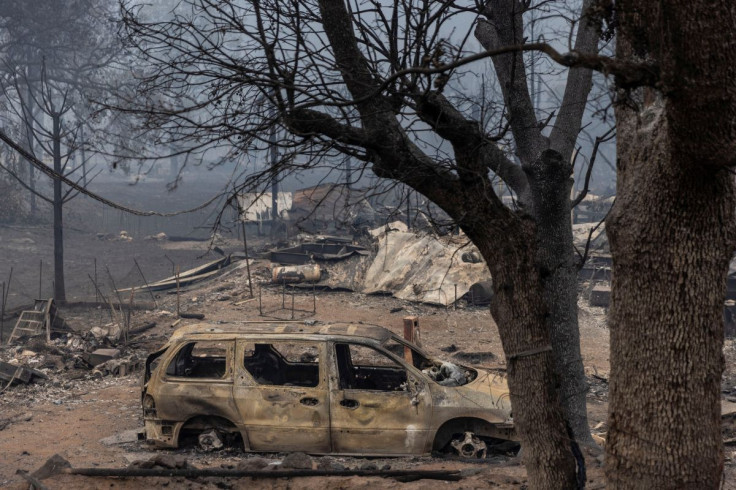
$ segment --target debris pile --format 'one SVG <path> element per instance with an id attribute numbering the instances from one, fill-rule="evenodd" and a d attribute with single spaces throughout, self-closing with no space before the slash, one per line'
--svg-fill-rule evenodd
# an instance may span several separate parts
<path id="1" fill-rule="evenodd" d="M 121 230 L 118 234 L 110 233 L 97 233 L 96 238 L 101 241 L 124 241 L 128 242 L 133 241 L 133 237 L 125 230 Z"/>
<path id="2" fill-rule="evenodd" d="M 123 336 L 121 327 L 114 323 L 93 327 L 86 331 L 79 332 L 72 329 L 62 320 L 65 332 L 40 327 L 36 329 L 16 327 L 7 345 L 0 346 L 0 393 L 15 385 L 64 385 L 66 381 L 81 379 L 97 379 L 108 376 L 125 376 L 139 370 L 145 358 L 145 352 L 129 348 L 125 349 L 117 348 Z M 136 331 L 145 331 L 150 325 L 146 324 Z M 46 326 L 52 325 L 53 321 L 45 321 Z M 49 339 L 49 332 L 54 332 L 53 338 Z M 38 302 L 51 305 L 50 301 Z"/>
<path id="3" fill-rule="evenodd" d="M 300 241 L 287 248 L 272 250 L 263 255 L 272 261 L 272 283 L 309 283 L 292 285 L 297 288 L 313 288 L 362 292 L 368 294 L 390 294 L 397 298 L 417 302 L 445 306 L 456 303 L 464 297 L 474 305 L 488 304 L 492 293 L 490 274 L 478 250 L 463 237 L 441 236 L 430 233 L 416 233 L 408 231 L 405 224 L 397 221 L 369 231 L 362 245 L 354 244 L 352 238 L 301 234 L 296 238 Z"/>
<path id="4" fill-rule="evenodd" d="M 144 237 L 144 240 L 163 241 L 164 241 L 168 240 L 168 236 L 164 232 L 160 232 L 160 233 L 153 235 L 149 235 Z"/>

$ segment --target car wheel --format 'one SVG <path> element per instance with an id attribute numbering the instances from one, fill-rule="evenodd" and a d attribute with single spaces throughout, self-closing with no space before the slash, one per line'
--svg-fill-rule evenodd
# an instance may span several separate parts
<path id="1" fill-rule="evenodd" d="M 487 447 L 486 443 L 469 431 L 461 435 L 456 436 L 450 441 L 450 446 L 455 453 L 462 458 L 475 459 L 482 459 L 486 457 L 487 451 Z"/>

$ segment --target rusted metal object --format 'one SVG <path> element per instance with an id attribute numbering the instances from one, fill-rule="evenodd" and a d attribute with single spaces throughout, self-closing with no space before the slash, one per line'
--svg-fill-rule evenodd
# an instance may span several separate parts
<path id="1" fill-rule="evenodd" d="M 405 317 L 403 320 L 403 337 L 405 340 L 418 346 L 421 346 L 419 331 L 418 317 Z M 413 362 L 412 349 L 406 345 L 404 348 L 404 359 L 411 364 Z"/>
<path id="2" fill-rule="evenodd" d="M 277 266 L 272 268 L 272 281 L 279 284 L 283 283 L 304 282 L 316 282 L 320 280 L 321 274 L 320 266 L 316 264 L 306 264 L 308 265 L 284 266 Z"/>
<path id="3" fill-rule="evenodd" d="M 456 451 L 458 455 L 464 458 L 485 458 L 487 449 L 487 445 L 479 438 L 471 432 L 465 432 L 463 436 L 452 440 L 451 443 L 451 447 Z"/>
<path id="4" fill-rule="evenodd" d="M 426 454 L 434 450 L 450 449 L 450 442 L 469 431 L 476 437 L 515 440 L 507 385 L 503 377 L 490 371 L 434 360 L 415 345 L 378 326 L 342 323 L 322 326 L 306 326 L 300 323 L 245 323 L 218 325 L 198 324 L 177 329 L 167 344 L 147 358 L 142 394 L 146 439 L 158 447 L 178 447 L 183 441 L 214 429 L 226 439 L 235 440 L 247 451 L 302 451 L 315 454 L 378 455 L 390 456 Z"/>

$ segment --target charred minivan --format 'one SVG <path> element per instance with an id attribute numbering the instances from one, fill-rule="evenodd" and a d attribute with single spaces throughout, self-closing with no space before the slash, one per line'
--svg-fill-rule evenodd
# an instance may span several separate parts
<path id="1" fill-rule="evenodd" d="M 371 455 L 390 456 L 427 454 L 434 450 L 451 450 L 464 457 L 485 457 L 488 442 L 515 440 L 507 384 L 501 374 L 434 360 L 419 348 L 379 326 L 343 323 L 312 327 L 290 323 L 243 323 L 218 325 L 198 324 L 177 329 L 164 347 L 148 356 L 143 382 L 142 397 L 146 440 L 160 447 L 177 447 L 186 440 L 213 431 L 224 440 L 236 441 L 247 451 L 302 451 L 314 454 Z"/>

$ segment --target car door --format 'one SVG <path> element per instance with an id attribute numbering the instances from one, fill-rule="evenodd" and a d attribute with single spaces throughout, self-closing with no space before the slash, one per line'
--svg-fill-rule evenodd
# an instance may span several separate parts
<path id="1" fill-rule="evenodd" d="M 234 399 L 245 426 L 248 438 L 247 448 L 258 451 L 292 451 L 296 450 L 315 453 L 330 452 L 329 416 L 329 391 L 324 363 L 326 347 L 324 342 L 289 340 L 239 340 L 237 346 Z"/>
<path id="2" fill-rule="evenodd" d="M 422 454 L 426 446 L 432 409 L 431 396 L 425 382 L 403 363 L 374 347 L 358 343 L 336 342 L 330 347 L 330 407 L 332 451 L 343 454 L 366 454 L 387 455 Z"/>
<path id="3" fill-rule="evenodd" d="M 235 419 L 236 412 L 233 400 L 233 370 L 230 362 L 235 346 L 234 340 L 194 340 L 182 343 L 177 347 L 174 355 L 169 357 L 156 392 L 156 406 L 159 418 L 171 420 L 185 421 L 193 416 L 218 416 L 231 420 Z"/>

